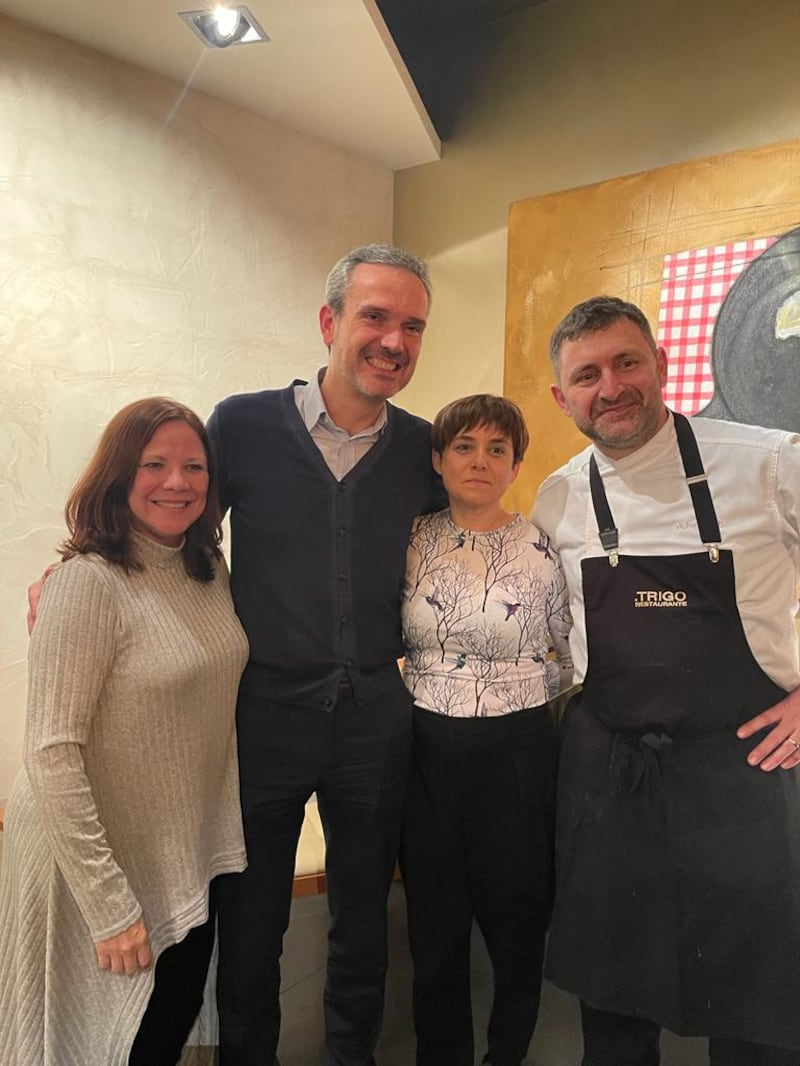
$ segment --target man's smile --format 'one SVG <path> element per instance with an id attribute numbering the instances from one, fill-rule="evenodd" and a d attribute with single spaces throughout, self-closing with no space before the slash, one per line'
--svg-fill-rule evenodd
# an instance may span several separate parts
<path id="1" fill-rule="evenodd" d="M 402 366 L 401 362 L 397 360 L 393 360 L 389 359 L 384 356 L 370 354 L 365 357 L 368 364 L 376 370 L 388 372 L 394 372 L 400 370 Z"/>

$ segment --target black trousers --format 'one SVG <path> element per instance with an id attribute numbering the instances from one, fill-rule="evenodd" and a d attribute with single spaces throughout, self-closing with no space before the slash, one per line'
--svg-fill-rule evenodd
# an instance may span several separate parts
<path id="1" fill-rule="evenodd" d="M 214 892 L 215 882 L 212 882 L 209 901 L 210 915 L 206 923 L 191 930 L 182 941 L 166 949 L 159 958 L 156 965 L 154 986 L 128 1059 L 128 1066 L 175 1066 L 202 1005 L 204 989 L 215 936 Z"/>
<path id="2" fill-rule="evenodd" d="M 596 1010 L 581 1001 L 581 1010 L 584 1040 L 584 1055 L 581 1066 L 658 1066 L 660 1059 L 659 1044 L 661 1028 L 658 1024 L 646 1019 L 632 1017 Z M 709 1066 L 800 1066 L 800 1052 L 736 1040 L 712 1037 L 709 1041 Z"/>
<path id="3" fill-rule="evenodd" d="M 380 1033 L 387 962 L 387 896 L 397 856 L 411 737 L 411 701 L 398 674 L 396 686 L 378 701 L 358 705 L 348 688 L 342 690 L 333 711 L 279 704 L 240 692 L 237 720 L 242 805 L 248 861 L 246 872 L 220 879 L 218 898 L 219 962 L 217 992 L 220 1027 L 220 1066 L 270 1066 L 276 1057 L 280 1026 L 280 959 L 284 934 L 288 925 L 296 849 L 307 799 L 316 790 L 326 843 L 326 870 L 331 921 L 324 1005 L 327 1066 L 369 1066 Z"/>
<path id="4" fill-rule="evenodd" d="M 482 932 L 493 967 L 494 996 L 487 1037 L 487 1059 L 495 1066 L 519 1066 L 526 1054 L 537 1018 L 542 975 L 542 961 L 553 891 L 553 831 L 557 752 L 555 727 L 544 706 L 494 718 L 452 718 L 415 707 L 412 764 L 403 836 L 402 863 L 407 898 L 410 942 L 414 965 L 413 1005 L 417 1042 L 417 1066 L 473 1066 L 474 1056 L 470 982 L 470 941 L 473 918 Z"/>

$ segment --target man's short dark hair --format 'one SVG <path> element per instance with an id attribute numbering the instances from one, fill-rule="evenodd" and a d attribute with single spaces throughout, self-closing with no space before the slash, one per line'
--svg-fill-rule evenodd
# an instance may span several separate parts
<path id="1" fill-rule="evenodd" d="M 599 295 L 577 305 L 562 319 L 553 332 L 550 342 L 550 358 L 556 378 L 558 378 L 560 353 L 565 341 L 577 340 L 587 334 L 607 329 L 622 318 L 626 318 L 638 326 L 649 345 L 655 354 L 657 347 L 649 322 L 639 307 L 634 304 L 613 296 Z"/>
<path id="2" fill-rule="evenodd" d="M 522 461 L 529 442 L 529 436 L 522 411 L 516 403 L 503 397 L 487 394 L 477 394 L 453 401 L 440 410 L 435 417 L 432 428 L 432 447 L 440 456 L 456 437 L 480 426 L 496 428 L 499 434 L 511 441 L 515 465 Z"/>
<path id="3" fill-rule="evenodd" d="M 416 276 L 422 282 L 430 306 L 432 291 L 428 267 L 423 260 L 396 246 L 389 244 L 370 244 L 350 251 L 335 264 L 328 275 L 325 292 L 325 303 L 337 317 L 342 314 L 353 270 L 360 264 L 381 265 L 404 269 Z"/>

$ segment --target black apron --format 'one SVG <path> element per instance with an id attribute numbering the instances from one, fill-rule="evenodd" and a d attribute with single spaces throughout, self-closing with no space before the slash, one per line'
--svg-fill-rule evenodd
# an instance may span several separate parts
<path id="1" fill-rule="evenodd" d="M 558 880 L 546 975 L 599 1009 L 649 1018 L 682 1035 L 710 1035 L 800 1049 L 800 781 L 797 771 L 764 772 L 747 764 L 746 755 L 761 737 L 738 741 L 735 728 L 786 695 L 753 659 L 738 613 L 733 553 L 719 547 L 719 529 L 693 432 L 686 418 L 675 414 L 676 433 L 704 550 L 679 556 L 625 556 L 617 553 L 617 534 L 596 463 L 591 473 L 593 503 L 606 556 L 581 561 L 589 661 L 583 690 L 566 712 L 561 760 L 557 841 Z"/>

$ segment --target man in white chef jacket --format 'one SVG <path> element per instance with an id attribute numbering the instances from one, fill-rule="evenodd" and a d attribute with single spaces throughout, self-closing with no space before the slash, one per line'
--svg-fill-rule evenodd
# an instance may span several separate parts
<path id="1" fill-rule="evenodd" d="M 571 593 L 573 659 L 582 689 L 565 716 L 559 789 L 557 898 L 546 967 L 549 978 L 581 998 L 586 1066 L 656 1066 L 661 1026 L 683 1035 L 708 1036 L 711 1066 L 796 1066 L 800 1061 L 800 822 L 800 673 L 794 620 L 800 565 L 800 437 L 774 430 L 672 414 L 662 401 L 668 361 L 638 307 L 603 295 L 574 307 L 552 334 L 553 398 L 593 444 L 542 483 L 533 516 L 561 554 Z"/>

